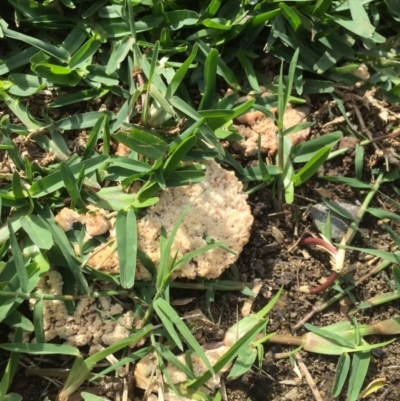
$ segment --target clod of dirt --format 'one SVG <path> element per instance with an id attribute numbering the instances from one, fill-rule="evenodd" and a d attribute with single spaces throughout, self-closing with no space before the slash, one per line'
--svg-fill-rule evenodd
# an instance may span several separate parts
<path id="1" fill-rule="evenodd" d="M 274 120 L 261 112 L 255 111 L 256 112 L 247 113 L 237 118 L 240 125 L 236 125 L 237 132 L 245 139 L 240 142 L 233 142 L 232 145 L 237 151 L 241 151 L 247 156 L 253 156 L 257 154 L 258 144 L 258 138 L 261 134 L 261 152 L 272 156 L 277 151 L 277 136 L 278 130 Z M 305 107 L 294 108 L 289 104 L 286 109 L 284 116 L 284 130 L 292 127 L 304 121 L 309 113 L 309 109 Z M 307 128 L 294 133 L 288 136 L 294 146 L 306 140 L 311 129 Z"/>
<path id="2" fill-rule="evenodd" d="M 111 222 L 107 219 L 105 210 L 97 208 L 89 204 L 88 211 L 84 216 L 68 208 L 64 208 L 56 215 L 55 219 L 58 224 L 62 227 L 64 231 L 68 231 L 72 229 L 73 225 L 78 222 L 86 225 L 87 235 L 92 236 L 101 235 L 109 231 L 111 227 Z"/>
<path id="3" fill-rule="evenodd" d="M 85 221 L 84 216 L 79 214 L 73 210 L 65 207 L 65 208 L 61 209 L 61 210 L 55 217 L 56 222 L 62 227 L 64 231 L 68 231 L 72 229 L 73 225 L 74 224 L 78 222 L 82 223 Z"/>
<path id="4" fill-rule="evenodd" d="M 102 209 L 98 209 L 90 205 L 88 207 L 89 211 L 85 214 L 86 222 L 86 226 L 87 234 L 91 236 L 101 235 L 107 233 L 111 228 L 111 224 L 109 220 L 106 216 L 106 212 Z"/>
<path id="5" fill-rule="evenodd" d="M 183 277 L 192 279 L 199 276 L 209 279 L 219 277 L 226 268 L 236 261 L 244 246 L 248 242 L 253 219 L 250 208 L 247 202 L 247 196 L 243 191 L 243 186 L 233 173 L 222 168 L 219 164 L 213 160 L 204 162 L 206 169 L 205 180 L 199 184 L 173 188 L 169 188 L 161 194 L 159 202 L 149 210 L 148 214 L 138 222 L 139 239 L 138 244 L 139 249 L 147 253 L 157 266 L 160 260 L 159 245 L 159 234 L 162 226 L 169 234 L 183 210 L 188 204 L 192 203 L 177 233 L 172 246 L 171 255 L 177 254 L 178 260 L 186 254 L 207 245 L 205 237 L 209 237 L 216 241 L 224 241 L 225 245 L 234 251 L 236 255 L 219 248 L 213 249 L 194 258 L 173 273 L 173 278 Z"/>
<path id="6" fill-rule="evenodd" d="M 124 312 L 123 307 L 119 304 L 113 304 L 110 297 L 93 298 L 89 297 L 79 301 L 73 315 L 68 314 L 64 301 L 44 301 L 43 315 L 44 323 L 44 331 L 46 343 L 57 336 L 67 341 L 65 343 L 75 346 L 82 346 L 88 344 L 99 344 L 110 345 L 128 337 L 131 333 L 127 330 L 132 326 L 134 320 L 132 311 Z M 36 290 L 37 293 L 44 293 L 56 295 L 62 295 L 63 282 L 61 274 L 56 271 L 51 271 L 39 281 Z M 30 302 L 32 309 L 36 301 L 31 299 Z M 93 292 L 93 287 L 89 289 Z"/>
<path id="7" fill-rule="evenodd" d="M 357 69 L 351 72 L 351 74 L 352 74 L 359 78 L 364 82 L 366 82 L 369 80 L 370 76 L 367 65 L 363 63 L 361 63 Z"/>

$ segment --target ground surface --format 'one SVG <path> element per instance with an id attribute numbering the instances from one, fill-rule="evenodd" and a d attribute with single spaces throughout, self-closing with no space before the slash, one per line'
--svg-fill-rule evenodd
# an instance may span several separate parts
<path id="1" fill-rule="evenodd" d="M 320 178 L 315 178 L 297 190 L 294 204 L 278 210 L 269 189 L 262 190 L 252 195 L 249 200 L 255 219 L 250 240 L 236 264 L 237 268 L 226 272 L 222 278 L 250 282 L 257 278 L 265 282 L 265 289 L 274 294 L 283 284 L 285 292 L 281 300 L 270 316 L 268 331 L 286 333 L 323 298 L 329 298 L 335 291 L 329 291 L 323 295 L 313 296 L 299 292 L 299 286 L 319 284 L 319 279 L 331 273 L 328 254 L 314 248 L 291 247 L 306 230 L 317 236 L 317 231 L 304 213 L 309 205 L 321 201 L 321 189 L 325 191 L 323 196 L 335 200 L 351 202 L 363 201 L 366 192 L 353 190 L 348 187 L 329 183 Z M 225 381 L 227 401 L 312 400 L 313 396 L 304 379 L 296 383 L 297 377 L 289 359 L 274 360 L 274 354 L 288 351 L 292 348 L 276 345 L 265 345 L 265 351 L 268 355 L 260 372 L 255 368 L 243 377 L 233 381 Z M 400 400 L 400 345 L 397 339 L 389 346 L 374 351 L 366 383 L 378 378 L 386 378 L 386 385 L 369 399 L 376 400 Z M 34 365 L 42 367 L 69 365 L 69 360 L 49 359 L 44 360 L 23 358 L 11 391 L 21 394 L 26 401 L 42 400 L 47 395 L 54 400 L 60 379 L 49 380 L 35 376 L 25 376 L 25 368 Z M 244 298 L 242 294 L 234 292 L 217 292 L 211 307 L 212 316 L 216 325 L 214 329 L 198 335 L 202 341 L 221 340 L 221 334 L 236 321 Z M 301 352 L 303 359 L 324 399 L 329 400 L 338 357 Z M 357 236 L 354 243 L 359 246 L 387 250 L 390 239 L 385 230 L 378 225 L 376 219 L 369 217 L 360 224 L 365 237 Z M 361 301 L 379 293 L 391 290 L 387 276 L 384 272 L 368 280 L 352 293 Z M 319 175 L 330 174 L 354 176 L 353 153 L 351 148 L 347 153 L 326 163 Z M 329 115 L 326 98 L 312 99 L 314 106 L 309 118 L 317 122 L 310 135 L 317 136 L 325 123 L 340 115 L 337 109 L 332 108 L 333 115 Z M 369 309 L 357 316 L 359 323 L 368 323 L 397 316 L 400 308 L 400 301 L 395 301 L 380 307 Z M 177 290 L 171 293 L 173 300 L 196 296 L 193 301 L 183 306 L 175 306 L 180 314 L 199 308 L 208 316 L 204 292 Z M 337 303 L 310 319 L 310 323 L 320 327 L 350 318 L 340 310 Z M 368 272 L 372 258 L 354 252 L 348 254 L 348 263 L 355 277 L 360 277 Z M 375 114 L 362 109 L 368 123 L 373 126 L 378 136 L 385 133 L 375 110 Z M 379 194 L 370 206 L 391 210 L 391 205 Z M 71 149 L 84 137 L 84 133 L 72 133 L 70 139 Z M 366 147 L 365 159 L 367 167 L 375 152 L 374 146 Z M 258 310 L 269 301 L 260 294 L 252 309 Z M 399 144 L 393 139 L 384 144 L 400 151 Z M 0 353 L 0 371 L 5 365 L 7 353 Z M 385 195 L 393 195 L 391 187 L 387 185 L 382 189 Z M 2 341 L 6 339 L 5 327 L 0 325 Z M 237 155 L 235 156 L 244 164 L 252 162 Z M 370 343 L 383 341 L 383 338 L 370 338 Z M 366 168 L 364 179 L 369 182 L 368 170 Z M 7 172 L 7 165 L 3 164 L 3 173 Z M 29 149 L 34 145 L 28 144 L 22 145 Z M 45 162 L 46 155 L 38 155 Z M 391 226 L 399 233 L 399 227 Z M 341 128 L 333 126 L 331 130 Z M 296 334 L 301 335 L 300 329 Z"/>

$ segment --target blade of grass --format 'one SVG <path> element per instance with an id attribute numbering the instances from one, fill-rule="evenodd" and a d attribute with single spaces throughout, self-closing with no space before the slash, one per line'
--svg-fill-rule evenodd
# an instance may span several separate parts
<path id="1" fill-rule="evenodd" d="M 120 270 L 120 279 L 122 288 L 128 289 L 133 287 L 135 278 L 137 254 L 137 230 L 136 215 L 133 208 L 119 210 L 116 220 L 116 232 L 117 248 Z"/>
<path id="2" fill-rule="evenodd" d="M 11 250 L 15 264 L 16 270 L 18 272 L 19 280 L 20 285 L 23 292 L 29 292 L 29 279 L 22 253 L 12 226 L 9 219 L 7 223 L 8 224 L 8 228 L 10 235 L 10 242 Z"/>
<path id="3" fill-rule="evenodd" d="M 359 395 L 369 367 L 371 356 L 371 351 L 369 350 L 367 351 L 354 353 L 353 356 L 350 373 L 347 395 L 349 401 L 356 401 Z"/>
<path id="4" fill-rule="evenodd" d="M 204 74 L 205 88 L 204 93 L 199 106 L 199 110 L 203 110 L 212 109 L 214 104 L 215 90 L 217 70 L 218 52 L 216 49 L 211 49 L 206 58 L 204 69 Z"/>
<path id="5" fill-rule="evenodd" d="M 343 353 L 340 357 L 338 363 L 336 367 L 335 379 L 332 390 L 332 397 L 336 397 L 340 395 L 341 392 L 345 382 L 347 378 L 350 367 L 350 357 L 348 353 Z"/>
<path id="6" fill-rule="evenodd" d="M 191 350 L 196 356 L 200 358 L 207 367 L 212 374 L 214 373 L 213 367 L 211 365 L 202 348 L 192 334 L 184 322 L 180 318 L 176 311 L 171 307 L 167 301 L 161 298 L 158 298 L 155 303 L 155 304 L 168 318 L 175 326 L 182 335 Z"/>

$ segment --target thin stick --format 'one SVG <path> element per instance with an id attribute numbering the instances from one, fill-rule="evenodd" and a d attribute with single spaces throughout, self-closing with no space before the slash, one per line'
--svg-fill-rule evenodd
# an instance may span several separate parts
<path id="1" fill-rule="evenodd" d="M 305 377 L 308 384 L 313 394 L 316 401 L 323 401 L 323 400 L 313 379 L 306 366 L 300 356 L 296 355 L 295 359 L 302 373 Z"/>
<path id="2" fill-rule="evenodd" d="M 132 298 L 133 292 L 128 290 L 100 291 L 92 292 L 88 294 L 70 295 L 57 295 L 41 293 L 26 293 L 15 291 L 4 291 L 0 290 L 0 297 L 30 299 L 41 299 L 50 301 L 54 300 L 69 301 L 78 300 L 86 298 L 95 298 L 117 296 L 128 295 Z M 214 281 L 199 283 L 188 283 L 173 281 L 169 282 L 169 286 L 173 288 L 181 288 L 197 290 L 207 290 L 209 289 L 223 291 L 240 291 L 246 288 L 253 289 L 253 283 L 249 283 L 237 281 L 223 280 L 216 280 Z M 144 287 L 154 285 L 153 281 L 145 281 L 141 282 L 135 282 L 135 287 Z"/>
<path id="3" fill-rule="evenodd" d="M 344 293 L 338 293 L 334 296 L 325 302 L 321 304 L 317 305 L 305 316 L 294 326 L 292 328 L 293 331 L 297 331 L 299 329 L 315 315 L 325 309 L 329 306 L 343 298 L 344 296 L 370 277 L 378 273 L 390 265 L 392 263 L 387 261 L 383 261 L 369 272 L 365 275 L 356 281 L 354 285 L 351 285 L 344 290 Z"/>

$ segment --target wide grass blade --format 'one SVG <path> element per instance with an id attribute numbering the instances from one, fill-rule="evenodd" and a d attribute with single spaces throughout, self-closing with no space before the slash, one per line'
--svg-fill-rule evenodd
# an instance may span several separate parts
<path id="1" fill-rule="evenodd" d="M 218 56 L 218 52 L 216 49 L 212 49 L 207 55 L 204 67 L 204 72 L 205 90 L 199 106 L 199 110 L 203 110 L 212 109 L 214 104 L 215 90 L 216 81 Z"/>
<path id="2" fill-rule="evenodd" d="M 112 135 L 117 140 L 136 152 L 152 159 L 159 159 L 163 157 L 165 153 L 169 150 L 168 144 L 164 140 L 157 136 L 152 132 L 141 127 L 133 127 L 129 132 L 121 131 L 117 133 Z"/>
<path id="3" fill-rule="evenodd" d="M 350 367 L 350 357 L 348 353 L 343 353 L 340 357 L 338 363 L 336 367 L 336 371 L 334 384 L 332 390 L 332 397 L 336 397 L 340 395 L 341 392 L 347 377 Z"/>
<path id="4" fill-rule="evenodd" d="M 182 82 L 188 70 L 196 56 L 197 55 L 198 47 L 197 43 L 195 43 L 189 56 L 176 72 L 169 85 L 167 89 L 165 97 L 169 99 L 173 96 L 178 89 Z"/>
<path id="5" fill-rule="evenodd" d="M 4 30 L 4 34 L 6 37 L 18 40 L 24 43 L 26 43 L 39 49 L 61 61 L 68 61 L 69 55 L 67 51 L 61 48 L 59 48 L 40 39 L 30 36 L 5 28 Z"/>
<path id="6" fill-rule="evenodd" d="M 35 302 L 33 313 L 33 317 L 35 336 L 36 343 L 45 343 L 44 322 L 44 312 L 43 310 L 44 306 L 44 302 L 41 298 Z"/>
<path id="7" fill-rule="evenodd" d="M 116 229 L 117 249 L 120 271 L 120 279 L 122 287 L 128 289 L 133 287 L 135 278 L 137 254 L 137 225 L 135 212 L 133 208 L 129 208 L 118 211 L 116 222 Z"/>
<path id="8" fill-rule="evenodd" d="M 348 387 L 347 396 L 349 401 L 356 401 L 359 395 L 367 373 L 371 358 L 371 350 L 361 352 L 357 352 L 353 354 L 349 380 Z"/>
<path id="9" fill-rule="evenodd" d="M 21 226 L 28 235 L 34 244 L 41 249 L 49 250 L 53 245 L 54 242 L 52 237 L 42 220 L 37 216 L 32 214 L 28 216 L 21 216 L 20 219 Z"/>
<path id="10" fill-rule="evenodd" d="M 316 334 L 322 337 L 333 341 L 333 342 L 338 344 L 344 347 L 355 348 L 355 344 L 354 343 L 349 341 L 340 334 L 336 334 L 336 332 L 329 330 L 319 328 L 308 323 L 307 322 L 304 326 L 304 327 L 311 332 Z"/>
<path id="11" fill-rule="evenodd" d="M 330 153 L 331 147 L 326 146 L 312 156 L 302 168 L 293 176 L 292 180 L 295 186 L 298 186 L 304 183 L 308 180 L 315 174 L 316 174 L 319 169 L 322 165 L 327 159 Z"/>

